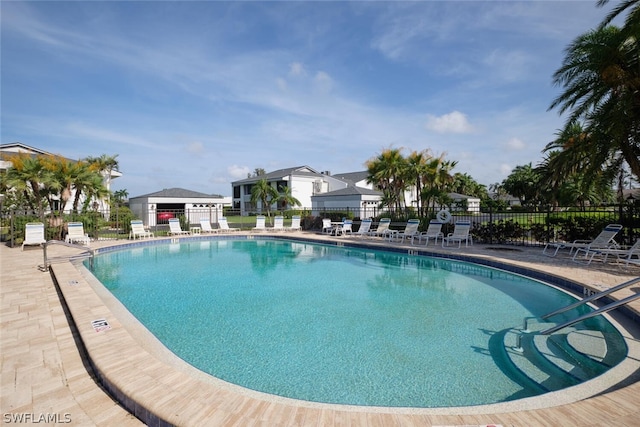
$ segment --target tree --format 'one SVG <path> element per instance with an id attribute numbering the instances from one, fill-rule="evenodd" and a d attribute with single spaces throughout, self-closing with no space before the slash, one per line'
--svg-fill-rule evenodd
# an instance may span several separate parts
<path id="1" fill-rule="evenodd" d="M 55 182 L 52 173 L 45 168 L 40 156 L 32 156 L 28 154 L 17 154 L 12 155 L 7 158 L 13 165 L 8 169 L 4 178 L 5 182 L 4 186 L 12 191 L 21 193 L 22 197 L 27 207 L 34 211 L 38 212 L 40 217 L 44 217 L 44 208 L 47 197 L 47 188 L 53 187 Z"/>
<path id="2" fill-rule="evenodd" d="M 112 201 L 115 206 L 122 206 L 127 198 L 129 194 L 127 190 L 125 189 L 121 189 L 123 190 L 118 190 L 114 192 L 113 193 L 113 197 Z"/>
<path id="3" fill-rule="evenodd" d="M 602 26 L 578 37 L 567 49 L 567 53 L 562 65 L 554 74 L 554 83 L 565 90 L 551 103 L 549 109 L 558 108 L 560 114 L 570 112 L 565 128 L 569 128 L 580 122 L 589 137 L 575 140 L 573 145 L 562 148 L 566 150 L 577 150 L 585 155 L 581 162 L 588 171 L 596 170 L 602 163 L 618 164 L 617 157 L 623 158 L 636 178 L 640 176 L 640 48 L 637 36 L 638 32 L 629 31 L 629 28 L 638 28 L 637 20 L 627 19 L 627 24 L 623 30 L 613 26 Z M 639 15 L 637 2 L 623 2 L 626 8 L 633 6 L 630 16 L 637 19 Z M 624 9 L 617 8 L 619 14 Z"/>
<path id="4" fill-rule="evenodd" d="M 119 163 L 117 159 L 118 155 L 110 156 L 103 154 L 99 157 L 88 157 L 84 160 L 89 163 L 90 169 L 96 171 L 105 177 L 106 189 L 110 190 L 112 172 L 119 169 Z M 110 194 L 107 194 L 107 203 L 110 202 L 109 198 Z"/>
<path id="5" fill-rule="evenodd" d="M 531 163 L 514 168 L 510 175 L 502 182 L 502 188 L 510 194 L 519 199 L 522 206 L 531 205 L 535 204 L 538 195 L 539 177 L 532 167 Z"/>
<path id="6" fill-rule="evenodd" d="M 279 188 L 280 192 L 279 191 L 278 199 L 283 205 L 283 209 L 287 209 L 287 205 L 297 206 L 301 206 L 300 201 L 292 195 L 292 189 L 288 186 L 283 186 Z"/>
<path id="7" fill-rule="evenodd" d="M 387 205 L 398 210 L 405 206 L 404 193 L 407 187 L 406 181 L 407 171 L 407 164 L 405 158 L 402 156 L 401 149 L 387 148 L 374 158 L 366 162 L 368 174 L 367 182 L 374 184 L 379 190 L 383 192 L 383 199 L 386 200 Z"/>
<path id="8" fill-rule="evenodd" d="M 266 179 L 261 179 L 255 184 L 253 186 L 251 190 L 251 203 L 257 207 L 259 201 L 261 205 L 260 208 L 265 209 L 268 217 L 270 217 L 271 204 L 272 204 L 274 200 L 277 200 L 280 194 L 278 192 Z"/>

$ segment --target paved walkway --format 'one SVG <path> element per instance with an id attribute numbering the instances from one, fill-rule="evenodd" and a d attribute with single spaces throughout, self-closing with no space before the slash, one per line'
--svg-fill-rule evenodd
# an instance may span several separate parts
<path id="1" fill-rule="evenodd" d="M 115 383 L 128 396 L 139 396 L 143 405 L 159 407 L 164 419 L 170 419 L 178 425 L 266 425 L 338 425 L 371 426 L 405 425 L 409 426 L 501 424 L 505 426 L 640 426 L 640 385 L 637 371 L 631 380 L 595 397 L 573 403 L 538 409 L 519 409 L 517 401 L 507 410 L 491 413 L 428 411 L 371 411 L 353 408 L 308 405 L 257 397 L 189 376 L 147 353 L 117 320 L 113 320 L 110 335 L 73 333 L 50 275 L 39 270 L 37 266 L 43 262 L 41 249 L 0 247 L 0 264 L 1 301 L 0 326 L 2 350 L 1 395 L 2 423 L 29 425 L 126 426 L 143 424 L 110 397 L 95 380 L 93 367 L 98 369 L 98 374 Z M 461 251 L 483 258 L 498 258 L 531 268 L 538 268 L 559 276 L 577 280 L 598 290 L 610 287 L 640 274 L 640 270 L 624 271 L 618 268 L 595 263 L 591 266 L 580 265 L 562 257 L 552 259 L 541 255 L 539 249 L 508 250 L 504 248 L 477 245 Z M 65 294 L 74 319 L 84 326 L 87 319 L 104 315 L 113 316 L 89 286 L 79 286 L 77 297 Z M 68 262 L 53 266 L 58 279 L 84 280 Z M 81 335 L 91 355 L 91 360 L 78 349 L 77 340 Z M 62 255 L 74 249 L 51 246 L 50 255 Z M 560 404 L 566 393 L 562 392 L 554 397 Z M 92 242 L 92 247 L 106 246 L 106 242 Z M 111 337 L 108 343 L 99 341 L 105 336 Z M 627 338 L 638 343 L 638 335 Z M 640 305 L 633 308 L 640 314 Z"/>

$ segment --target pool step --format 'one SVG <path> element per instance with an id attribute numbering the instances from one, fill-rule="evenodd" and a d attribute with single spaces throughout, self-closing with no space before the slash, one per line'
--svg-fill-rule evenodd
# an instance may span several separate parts
<path id="1" fill-rule="evenodd" d="M 504 334 L 504 345 L 507 364 L 511 364 L 512 379 L 520 384 L 529 384 L 533 382 L 543 391 L 554 391 L 578 384 L 601 374 L 610 367 L 605 361 L 607 357 L 608 351 L 605 338 L 600 331 L 580 330 L 573 328 L 567 328 L 561 333 L 550 335 L 541 335 L 534 333 L 555 324 L 549 323 L 537 323 L 529 326 L 530 333 L 523 333 L 519 330 L 511 329 Z"/>

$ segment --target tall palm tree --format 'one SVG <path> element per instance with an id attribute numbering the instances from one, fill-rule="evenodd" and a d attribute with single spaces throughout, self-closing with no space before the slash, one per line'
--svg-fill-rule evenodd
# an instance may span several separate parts
<path id="1" fill-rule="evenodd" d="M 276 200 L 277 200 L 280 194 L 278 192 L 266 179 L 261 179 L 255 184 L 253 186 L 251 190 L 251 202 L 254 206 L 258 206 L 259 201 L 262 209 L 266 210 L 267 215 L 270 219 L 271 204 Z"/>
<path id="2" fill-rule="evenodd" d="M 620 153 L 635 176 L 640 177 L 640 47 L 637 34 L 630 34 L 613 26 L 607 26 L 589 32 L 578 37 L 567 49 L 567 54 L 560 69 L 554 73 L 554 83 L 565 89 L 551 104 L 549 109 L 558 108 L 560 113 L 570 112 L 566 127 L 570 127 L 580 120 L 590 137 L 575 142 L 573 149 L 581 150 L 588 155 L 586 162 L 592 165 L 601 164 Z"/>
<path id="3" fill-rule="evenodd" d="M 401 149 L 388 148 L 384 150 L 376 157 L 366 162 L 368 174 L 367 181 L 373 184 L 382 191 L 390 206 L 399 211 L 404 205 L 404 192 L 407 188 L 406 179 L 406 159 L 402 156 Z"/>
<path id="4" fill-rule="evenodd" d="M 119 163 L 117 159 L 118 154 L 111 156 L 103 154 L 99 157 L 88 157 L 84 160 L 89 163 L 91 169 L 96 171 L 105 177 L 105 186 L 109 191 L 111 187 L 112 172 L 119 169 Z M 107 204 L 110 204 L 109 194 L 107 194 Z"/>
<path id="5" fill-rule="evenodd" d="M 422 184 L 422 179 L 426 172 L 427 162 L 432 156 L 425 150 L 423 151 L 414 151 L 406 158 L 406 174 L 408 182 L 412 182 L 415 187 L 417 204 L 416 208 L 420 216 L 424 216 L 425 212 L 421 202 Z"/>

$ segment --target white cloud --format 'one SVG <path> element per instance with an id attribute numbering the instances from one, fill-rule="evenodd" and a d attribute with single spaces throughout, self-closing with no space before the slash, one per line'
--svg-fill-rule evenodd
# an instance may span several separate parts
<path id="1" fill-rule="evenodd" d="M 457 111 L 454 111 L 450 113 L 440 116 L 427 115 L 427 121 L 425 127 L 430 130 L 440 133 L 469 133 L 474 129 L 468 121 L 466 115 Z"/>
<path id="2" fill-rule="evenodd" d="M 513 168 L 511 165 L 505 164 L 501 164 L 500 167 L 500 173 L 503 175 L 508 175 L 512 172 Z"/>
<path id="3" fill-rule="evenodd" d="M 518 151 L 526 148 L 526 144 L 521 140 L 517 138 L 512 138 L 506 143 L 506 147 L 510 150 Z"/>
<path id="4" fill-rule="evenodd" d="M 289 73 L 290 76 L 298 77 L 299 76 L 303 76 L 307 74 L 303 64 L 302 64 L 298 62 L 295 62 L 290 64 Z"/>
<path id="5" fill-rule="evenodd" d="M 203 153 L 204 151 L 204 146 L 202 142 L 193 142 L 187 145 L 187 150 L 189 153 L 198 155 Z"/>
<path id="6" fill-rule="evenodd" d="M 233 178 L 240 179 L 246 178 L 251 171 L 251 169 L 247 166 L 239 166 L 234 164 L 234 165 L 228 167 L 227 170 L 228 174 Z"/>
<path id="7" fill-rule="evenodd" d="M 314 80 L 314 87 L 322 93 L 328 93 L 332 91 L 333 85 L 333 79 L 326 72 L 320 71 L 316 73 Z"/>

